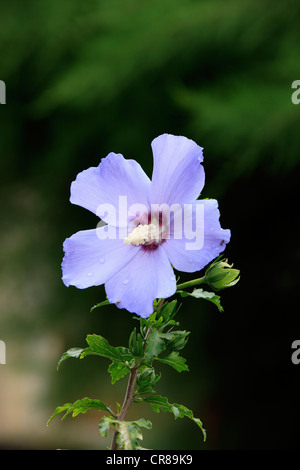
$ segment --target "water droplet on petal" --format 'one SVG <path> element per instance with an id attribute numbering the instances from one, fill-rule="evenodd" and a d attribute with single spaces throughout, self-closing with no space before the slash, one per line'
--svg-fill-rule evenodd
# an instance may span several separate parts
<path id="1" fill-rule="evenodd" d="M 89 258 L 92 259 L 93 259 L 94 255 L 90 255 Z"/>
<path id="2" fill-rule="evenodd" d="M 128 280 L 124 280 L 123 283 L 125 285 L 127 285 L 129 281 Z"/>
<path id="3" fill-rule="evenodd" d="M 90 277 L 94 274 L 91 272 L 87 274 L 87 277 Z"/>
<path id="4" fill-rule="evenodd" d="M 200 155 L 198 158 L 199 163 L 200 162 L 202 162 L 202 157 Z"/>
<path id="5" fill-rule="evenodd" d="M 101 261 L 99 262 L 103 264 L 105 262 L 104 258 L 102 258 L 98 261 Z"/>
<path id="6" fill-rule="evenodd" d="M 169 279 L 172 281 L 176 280 L 175 276 L 173 276 Z"/>

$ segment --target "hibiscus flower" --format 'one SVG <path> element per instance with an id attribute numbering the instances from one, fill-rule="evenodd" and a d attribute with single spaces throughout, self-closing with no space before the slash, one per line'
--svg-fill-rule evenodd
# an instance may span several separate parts
<path id="1" fill-rule="evenodd" d="M 65 240 L 63 247 L 65 255 L 62 263 L 63 281 L 66 286 L 73 285 L 80 289 L 104 284 L 107 297 L 110 303 L 146 318 L 152 313 L 154 300 L 171 297 L 176 291 L 176 279 L 173 269 L 184 272 L 195 272 L 202 269 L 223 251 L 230 239 L 230 230 L 224 230 L 220 227 L 218 204 L 214 199 L 197 200 L 204 186 L 203 149 L 187 137 L 164 134 L 151 141 L 154 163 L 151 181 L 136 160 L 126 159 L 120 154 L 110 153 L 107 157 L 102 159 L 98 167 L 92 167 L 79 173 L 71 186 L 70 202 L 86 209 L 101 217 L 105 224 L 95 229 L 80 231 Z"/>

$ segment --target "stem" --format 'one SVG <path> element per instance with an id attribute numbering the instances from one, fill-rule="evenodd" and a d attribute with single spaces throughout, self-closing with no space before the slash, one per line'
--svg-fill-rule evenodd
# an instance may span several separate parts
<path id="1" fill-rule="evenodd" d="M 186 282 L 181 284 L 177 285 L 177 291 L 183 289 L 202 284 L 206 283 L 205 282 L 205 275 L 204 277 L 189 281 Z"/>
<path id="2" fill-rule="evenodd" d="M 138 372 L 138 368 L 135 368 L 131 370 L 128 383 L 126 392 L 123 404 L 120 412 L 118 416 L 118 419 L 122 421 L 124 420 L 127 414 L 129 407 L 133 401 L 133 397 L 134 389 Z"/>
<path id="3" fill-rule="evenodd" d="M 139 368 L 133 368 L 130 373 L 126 392 L 123 404 L 119 414 L 117 418 L 121 421 L 125 420 L 126 415 L 131 404 L 133 400 L 133 395 L 137 376 Z M 117 429 L 114 433 L 111 446 L 111 450 L 118 450 L 118 445 L 116 440 L 117 436 Z"/>
<path id="4" fill-rule="evenodd" d="M 161 299 L 155 311 L 159 310 L 163 305 L 164 304 L 166 299 Z M 146 336 L 147 338 L 147 335 Z"/>
<path id="5" fill-rule="evenodd" d="M 133 396 L 137 377 L 139 370 L 140 365 L 145 356 L 143 356 L 139 361 L 137 365 L 131 369 L 124 400 L 119 414 L 117 417 L 118 420 L 123 421 L 125 420 L 128 410 L 133 401 Z M 118 450 L 117 437 L 118 430 L 116 429 L 114 432 L 111 445 L 111 450 Z M 147 340 L 151 332 L 151 328 L 149 326 L 145 336 L 143 347 L 143 351 L 145 351 L 147 344 Z M 161 299 L 157 306 L 155 310 L 156 311 L 162 307 L 166 299 Z"/>

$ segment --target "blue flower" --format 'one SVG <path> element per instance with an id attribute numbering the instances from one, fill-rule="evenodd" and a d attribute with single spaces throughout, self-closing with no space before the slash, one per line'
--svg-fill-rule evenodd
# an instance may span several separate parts
<path id="1" fill-rule="evenodd" d="M 78 174 L 71 186 L 71 203 L 81 206 L 101 217 L 106 225 L 90 230 L 80 231 L 65 240 L 63 247 L 65 254 L 62 264 L 63 281 L 66 286 L 72 285 L 82 288 L 104 284 L 108 300 L 118 306 L 143 317 L 148 317 L 153 311 L 153 301 L 158 298 L 168 298 L 176 292 L 176 280 L 173 268 L 185 272 L 199 271 L 223 251 L 230 239 L 230 230 L 224 230 L 220 227 L 218 204 L 214 199 L 196 200 L 204 187 L 203 149 L 187 137 L 164 134 L 153 140 L 152 147 L 154 163 L 151 181 L 136 161 L 126 159 L 120 154 L 111 153 L 101 161 L 98 167 L 92 167 Z"/>

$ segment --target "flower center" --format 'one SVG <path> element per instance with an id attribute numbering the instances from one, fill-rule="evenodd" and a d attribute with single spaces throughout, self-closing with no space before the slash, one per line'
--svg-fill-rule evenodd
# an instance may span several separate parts
<path id="1" fill-rule="evenodd" d="M 123 242 L 127 245 L 142 245 L 157 244 L 161 243 L 159 227 L 155 224 L 151 223 L 147 225 L 138 225 L 129 235 Z"/>

